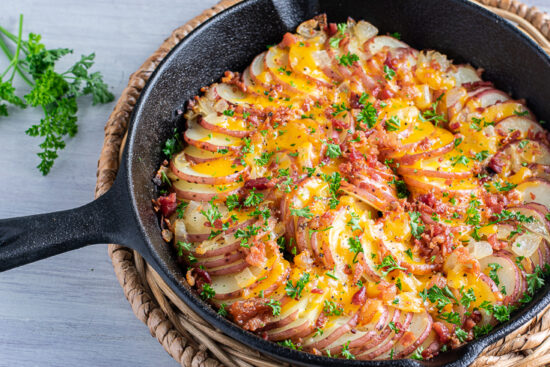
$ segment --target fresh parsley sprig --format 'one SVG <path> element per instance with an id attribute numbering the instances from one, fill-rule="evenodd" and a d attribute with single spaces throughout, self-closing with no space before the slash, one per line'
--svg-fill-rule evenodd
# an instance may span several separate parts
<path id="1" fill-rule="evenodd" d="M 49 173 L 60 150 L 66 147 L 65 137 L 73 137 L 78 131 L 77 119 L 78 99 L 85 95 L 92 95 L 92 105 L 114 101 L 114 95 L 109 92 L 107 84 L 103 80 L 103 76 L 98 72 L 89 72 L 94 63 L 95 54 L 84 55 L 72 66 L 63 72 L 56 71 L 56 63 L 64 56 L 74 51 L 67 48 L 48 49 L 41 41 L 41 35 L 30 33 L 27 40 L 23 39 L 22 33 L 23 25 L 23 15 L 20 15 L 18 31 L 17 36 L 0 26 L 0 48 L 10 62 L 7 68 L 0 75 L 0 116 L 9 116 L 8 105 L 24 109 L 28 106 L 41 109 L 45 115 L 40 122 L 31 126 L 25 133 L 30 136 L 44 138 L 39 146 L 42 151 L 37 154 L 41 160 L 37 167 L 44 176 Z M 13 82 L 17 73 L 31 88 L 29 92 L 22 97 L 17 96 Z M 8 42 L 14 42 L 16 51 L 11 52 Z"/>

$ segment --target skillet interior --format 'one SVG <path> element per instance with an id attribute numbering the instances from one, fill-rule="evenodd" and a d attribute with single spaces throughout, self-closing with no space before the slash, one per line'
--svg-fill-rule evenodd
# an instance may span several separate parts
<path id="1" fill-rule="evenodd" d="M 235 6 L 206 22 L 173 49 L 151 77 L 134 110 L 130 135 L 121 171 L 127 175 L 136 217 L 141 226 L 143 238 L 153 255 L 148 259 L 167 282 L 196 312 L 234 338 L 268 353 L 297 364 L 320 365 L 333 365 L 335 360 L 293 351 L 262 340 L 218 316 L 210 307 L 179 283 L 177 279 L 183 275 L 176 265 L 168 246 L 161 238 L 156 216 L 152 210 L 151 199 L 157 194 L 151 179 L 163 158 L 161 151 L 163 143 L 172 133 L 174 124 L 183 130 L 184 122 L 175 112 L 185 108 L 185 101 L 197 94 L 200 88 L 218 80 L 226 70 L 241 71 L 268 45 L 278 42 L 285 32 L 294 30 L 299 23 L 320 13 L 327 13 L 330 22 L 342 22 L 351 14 L 356 20 L 365 19 L 379 28 L 381 34 L 397 31 L 401 33 L 404 41 L 418 49 L 435 49 L 460 62 L 467 62 L 487 70 L 483 79 L 493 81 L 497 88 L 508 91 L 516 98 L 526 98 L 531 109 L 541 119 L 550 119 L 550 89 L 550 60 L 534 43 L 500 18 L 464 0 L 375 0 L 366 1 L 298 0 L 250 0 Z M 422 364 L 431 365 L 468 365 L 490 343 L 505 335 L 528 320 L 550 302 L 547 285 L 531 304 L 515 315 L 510 322 L 496 328 L 490 335 Z M 381 365 L 404 366 L 419 365 L 416 361 L 365 362 L 340 360 L 338 365 Z"/>

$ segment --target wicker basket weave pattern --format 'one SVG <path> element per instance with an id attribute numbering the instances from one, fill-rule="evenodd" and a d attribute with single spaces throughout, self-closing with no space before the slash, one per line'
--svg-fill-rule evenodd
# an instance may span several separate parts
<path id="1" fill-rule="evenodd" d="M 143 259 L 139 254 L 125 247 L 111 244 L 108 249 L 116 275 L 136 316 L 147 325 L 151 333 L 171 356 L 183 366 L 191 367 L 243 366 L 273 367 L 286 365 L 269 358 L 230 338 L 204 321 L 177 297 L 161 278 Z M 170 50 L 194 28 L 217 13 L 239 2 L 241 0 L 224 0 L 175 30 L 130 78 L 128 83 L 109 118 L 105 127 L 104 145 L 98 162 L 96 197 L 106 192 L 112 185 L 116 176 L 130 116 L 141 91 L 153 71 Z M 472 366 L 478 367 L 490 365 L 502 367 L 514 366 L 519 367 L 550 365 L 550 314 L 546 315 L 547 308 L 530 322 L 505 338 L 488 347 Z M 550 17 L 536 8 L 514 0 L 480 0 L 475 2 L 513 22 L 540 45 L 546 51 L 550 53 Z"/>

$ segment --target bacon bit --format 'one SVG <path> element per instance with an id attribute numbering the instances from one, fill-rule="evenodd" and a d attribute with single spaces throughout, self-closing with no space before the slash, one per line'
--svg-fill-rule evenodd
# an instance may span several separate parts
<path id="1" fill-rule="evenodd" d="M 160 196 L 158 199 L 158 203 L 162 212 L 163 216 L 167 217 L 174 213 L 177 207 L 176 193 L 172 193 L 164 196 Z"/>
<path id="2" fill-rule="evenodd" d="M 460 123 L 458 121 L 454 121 L 452 122 L 448 125 L 450 130 L 458 130 L 460 127 Z"/>
<path id="3" fill-rule="evenodd" d="M 260 177 L 262 178 L 251 179 L 247 180 L 244 185 L 244 188 L 247 189 L 265 190 L 274 186 L 274 185 L 270 180 L 265 177 Z"/>
<path id="4" fill-rule="evenodd" d="M 502 250 L 508 246 L 508 243 L 505 241 L 499 241 L 497 238 L 497 234 L 495 233 L 488 236 L 487 239 L 491 246 L 494 251 L 498 251 Z"/>
<path id="5" fill-rule="evenodd" d="M 322 289 L 318 288 L 313 288 L 311 291 L 311 293 L 319 294 L 323 294 L 325 292 Z"/>
<path id="6" fill-rule="evenodd" d="M 436 341 L 434 341 L 421 353 L 424 360 L 427 360 L 432 358 L 438 355 L 440 350 L 440 344 Z"/>
<path id="7" fill-rule="evenodd" d="M 504 208 L 508 206 L 509 200 L 504 195 L 500 194 L 495 194 L 484 191 L 482 194 L 482 199 L 485 204 L 490 210 L 493 215 L 501 213 Z"/>
<path id="8" fill-rule="evenodd" d="M 291 33 L 287 32 L 288 33 L 285 33 L 282 40 L 279 44 L 279 45 L 281 48 L 285 48 L 290 46 L 298 42 L 298 40 L 297 36 Z"/>
<path id="9" fill-rule="evenodd" d="M 388 88 L 384 88 L 380 93 L 379 92 L 377 98 L 384 100 L 392 98 L 396 95 L 395 94 L 392 90 Z"/>
<path id="10" fill-rule="evenodd" d="M 320 328 L 322 329 L 325 325 L 328 320 L 328 317 L 324 314 L 326 313 L 322 312 L 316 321 L 315 326 L 316 328 Z"/>
<path id="11" fill-rule="evenodd" d="M 448 328 L 442 322 L 436 321 L 438 322 L 434 322 L 432 326 L 438 337 L 438 339 L 441 344 L 445 344 L 449 341 L 451 336 Z"/>
<path id="12" fill-rule="evenodd" d="M 366 292 L 366 288 L 367 287 L 363 286 L 353 295 L 352 300 L 352 304 L 361 306 L 365 303 L 367 298 Z"/>
<path id="13" fill-rule="evenodd" d="M 379 296 L 382 300 L 387 301 L 395 299 L 395 297 L 397 293 L 397 289 L 395 285 L 382 281 L 384 282 L 380 282 L 377 286 L 378 291 L 380 292 Z"/>
<path id="14" fill-rule="evenodd" d="M 326 30 L 327 32 L 329 37 L 331 37 L 335 34 L 336 34 L 338 30 L 337 28 L 337 24 L 335 23 L 329 23 Z"/>
<path id="15" fill-rule="evenodd" d="M 249 300 L 234 302 L 228 310 L 229 314 L 232 316 L 234 321 L 245 330 L 254 331 L 265 326 L 266 322 L 272 313 L 271 308 L 264 299 L 258 298 L 249 299 Z"/>
<path id="16" fill-rule="evenodd" d="M 263 265 L 267 260 L 266 256 L 265 245 L 263 242 L 257 242 L 252 246 L 251 246 L 249 254 L 246 257 L 246 262 L 252 266 L 256 266 L 259 267 Z"/>
<path id="17" fill-rule="evenodd" d="M 491 158 L 491 159 L 488 165 L 488 167 L 492 169 L 495 173 L 500 173 L 503 171 L 502 170 L 506 164 L 506 163 L 498 154 Z"/>

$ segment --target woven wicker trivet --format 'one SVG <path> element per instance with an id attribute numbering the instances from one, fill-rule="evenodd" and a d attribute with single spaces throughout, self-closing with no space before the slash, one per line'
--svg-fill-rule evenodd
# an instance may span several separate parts
<path id="1" fill-rule="evenodd" d="M 115 273 L 136 316 L 149 327 L 151 333 L 171 356 L 184 367 L 213 366 L 283 366 L 281 362 L 275 361 L 226 336 L 203 320 L 181 301 L 164 282 L 159 275 L 146 264 L 141 256 L 130 249 L 116 245 L 109 245 L 108 251 L 113 263 Z M 104 144 L 98 164 L 96 197 L 104 193 L 111 187 L 119 166 L 119 160 L 131 112 L 141 91 L 152 72 L 170 50 L 193 29 L 212 16 L 241 0 L 225 0 L 175 30 L 160 47 L 131 77 L 106 125 Z M 533 320 L 505 338 L 488 347 L 472 366 L 478 367 L 492 365 L 502 367 L 513 366 L 517 367 L 538 366 L 550 364 L 550 314 L 546 315 L 547 308 Z M 478 0 L 480 4 L 515 23 L 546 50 L 550 54 L 550 16 L 515 0 Z"/>

